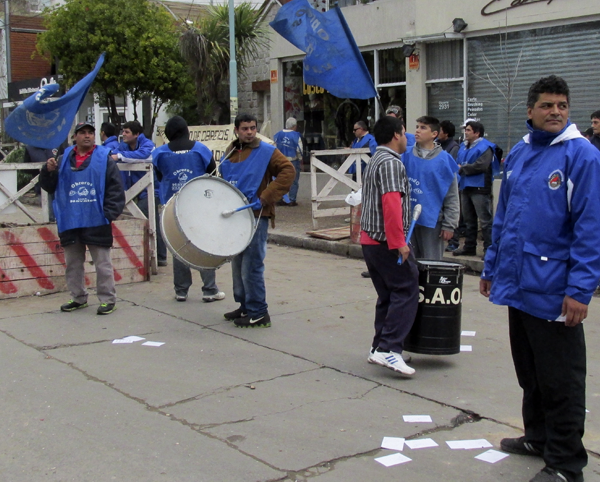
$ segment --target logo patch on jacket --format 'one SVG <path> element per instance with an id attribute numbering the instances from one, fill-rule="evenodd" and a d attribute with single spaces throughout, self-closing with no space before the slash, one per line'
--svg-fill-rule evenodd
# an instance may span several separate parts
<path id="1" fill-rule="evenodd" d="M 561 186 L 564 181 L 564 176 L 561 170 L 554 170 L 550 175 L 548 179 L 548 185 L 551 190 L 556 190 Z"/>

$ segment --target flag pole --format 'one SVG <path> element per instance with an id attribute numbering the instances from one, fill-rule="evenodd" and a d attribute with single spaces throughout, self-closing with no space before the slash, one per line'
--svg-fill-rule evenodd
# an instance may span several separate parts
<path id="1" fill-rule="evenodd" d="M 237 68 L 235 44 L 235 21 L 234 0 L 228 0 L 229 10 L 229 32 L 230 40 L 229 44 L 230 50 L 230 62 L 229 66 L 230 76 L 230 122 L 233 124 L 238 112 L 238 97 L 237 74 Z"/>

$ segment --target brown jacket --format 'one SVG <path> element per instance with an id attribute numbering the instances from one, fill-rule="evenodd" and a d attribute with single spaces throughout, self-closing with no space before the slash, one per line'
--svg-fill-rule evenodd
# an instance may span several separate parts
<path id="1" fill-rule="evenodd" d="M 295 169 L 292 163 L 277 148 L 273 153 L 262 181 L 257 193 L 263 205 L 261 217 L 271 217 L 273 220 L 275 216 L 275 203 L 279 201 L 289 190 L 295 178 Z M 227 159 L 234 163 L 242 162 L 246 160 L 252 151 L 260 145 L 260 139 L 256 138 L 251 144 L 240 144 L 239 140 L 234 141 L 227 147 L 225 159 Z M 255 216 L 259 216 L 260 210 L 254 210 Z"/>

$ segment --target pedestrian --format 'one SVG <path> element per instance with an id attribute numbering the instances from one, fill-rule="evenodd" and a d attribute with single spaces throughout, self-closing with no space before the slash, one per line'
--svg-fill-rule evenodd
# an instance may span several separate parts
<path id="1" fill-rule="evenodd" d="M 403 114 L 403 110 L 400 106 L 396 105 L 389 105 L 386 110 L 385 115 L 395 117 L 400 119 L 405 127 L 405 122 Z M 407 140 L 407 149 L 413 146 L 416 142 L 414 134 L 409 133 L 405 131 L 405 136 Z"/>
<path id="2" fill-rule="evenodd" d="M 495 157 L 495 145 L 484 138 L 484 126 L 480 122 L 471 120 L 466 123 L 465 130 L 465 140 L 459 150 L 457 161 L 459 167 L 462 215 L 466 226 L 465 241 L 463 247 L 453 251 L 453 256 L 475 256 L 477 246 L 478 220 L 481 225 L 484 249 L 484 256 L 491 243 L 492 215 L 492 163 Z"/>
<path id="3" fill-rule="evenodd" d="M 164 131 L 169 143 L 159 147 L 152 152 L 152 157 L 155 171 L 160 182 L 159 198 L 162 205 L 166 204 L 188 181 L 216 170 L 216 164 L 212 157 L 212 152 L 203 144 L 189 139 L 189 129 L 185 120 L 179 116 L 173 116 L 166 124 Z M 192 282 L 192 273 L 190 267 L 182 262 L 177 257 L 173 257 L 173 274 L 175 294 L 175 299 L 180 302 L 186 302 Z M 200 275 L 203 282 L 202 290 L 203 294 L 202 300 L 206 303 L 225 299 L 225 293 L 219 290 L 216 283 L 216 269 L 199 269 Z"/>
<path id="4" fill-rule="evenodd" d="M 125 196 L 119 171 L 114 161 L 110 157 L 110 149 L 95 145 L 95 127 L 85 121 L 76 125 L 74 134 L 75 146 L 68 147 L 59 159 L 50 158 L 42 168 L 40 178 L 42 188 L 55 196 L 53 204 L 61 246 L 64 250 L 66 266 L 66 280 L 72 299 L 60 307 L 61 311 L 68 312 L 87 307 L 88 294 L 85 284 L 85 266 L 86 246 L 90 253 L 96 270 L 96 291 L 101 304 L 97 310 L 98 314 L 105 315 L 113 312 L 116 308 L 116 294 L 114 276 L 110 249 L 113 243 L 112 222 L 122 213 L 125 203 Z"/>
<path id="5" fill-rule="evenodd" d="M 368 148 L 370 151 L 370 157 L 374 154 L 377 147 L 376 141 L 373 135 L 369 133 L 368 125 L 363 121 L 359 121 L 354 124 L 353 131 L 355 138 L 350 147 L 351 149 Z M 356 163 L 353 163 L 349 168 L 347 172 L 352 175 L 352 179 L 356 181 Z M 366 161 L 361 161 L 361 173 L 364 172 L 366 165 Z"/>
<path id="6" fill-rule="evenodd" d="M 523 390 L 523 409 L 524 437 L 502 439 L 501 447 L 505 452 L 543 457 L 546 466 L 530 482 L 583 482 L 582 470 L 587 463 L 587 454 L 582 442 L 586 412 L 585 386 L 586 368 L 586 351 L 583 324 L 591 298 L 600 278 L 600 245 L 597 238 L 600 227 L 600 153 L 583 138 L 575 125 L 569 122 L 569 88 L 564 80 L 553 75 L 541 79 L 531 86 L 527 100 L 528 134 L 511 151 L 506 160 L 496 217 L 494 221 L 492 243 L 486 257 L 480 283 L 480 292 L 494 303 L 508 306 L 509 329 L 512 355 L 519 384 Z"/>
<path id="7" fill-rule="evenodd" d="M 126 163 L 152 162 L 152 152 L 156 146 L 150 139 L 146 138 L 143 132 L 143 126 L 137 121 L 130 121 L 123 124 L 122 132 L 123 140 L 117 147 L 112 150 L 112 158 L 116 161 Z M 158 228 L 159 206 L 160 202 L 159 193 L 160 186 L 156 176 L 154 180 L 155 187 L 154 191 L 155 201 L 154 205 L 155 211 L 155 224 L 153 227 L 156 238 L 157 246 L 157 265 L 163 267 L 168 265 L 167 256 L 167 250 L 163 239 L 162 234 Z M 122 175 L 124 186 L 126 190 L 130 189 L 133 185 L 145 175 L 144 172 L 134 171 L 122 171 Z M 137 197 L 137 205 L 144 215 L 148 218 L 149 214 L 148 207 L 148 197 L 147 192 L 144 188 Z"/>
<path id="8" fill-rule="evenodd" d="M 365 261 L 378 296 L 375 312 L 375 334 L 367 361 L 393 370 L 404 376 L 411 376 L 416 372 L 403 361 L 403 341 L 409 333 L 417 313 L 419 292 L 417 264 L 405 239 L 411 222 L 410 201 L 410 183 L 399 155 L 407 149 L 402 120 L 389 116 L 379 119 L 373 128 L 378 147 L 366 169 L 363 181 L 361 227 L 361 244 Z"/>
<path id="9" fill-rule="evenodd" d="M 256 208 L 253 212 L 256 219 L 255 232 L 249 245 L 243 252 L 234 257 L 231 264 L 232 270 L 234 299 L 241 305 L 237 309 L 224 314 L 225 319 L 233 321 L 236 327 L 270 327 L 271 323 L 266 297 L 266 291 L 264 279 L 264 267 L 269 219 L 274 223 L 275 213 L 275 205 L 290 188 L 295 176 L 294 166 L 276 147 L 261 141 L 257 136 L 257 118 L 249 114 L 239 114 L 234 120 L 234 131 L 237 137 L 227 148 L 220 164 L 219 169 L 223 178 L 237 187 Z"/>
<path id="10" fill-rule="evenodd" d="M 115 125 L 109 122 L 105 122 L 101 124 L 100 134 L 100 138 L 103 146 L 107 147 L 112 150 L 118 148 L 119 142 L 117 136 L 117 129 Z"/>
<path id="11" fill-rule="evenodd" d="M 593 134 L 589 140 L 594 146 L 600 150 L 600 109 L 591 114 L 591 127 Z"/>
<path id="12" fill-rule="evenodd" d="M 411 186 L 411 202 L 413 206 L 420 204 L 422 208 L 421 214 L 417 221 L 411 240 L 415 257 L 431 260 L 442 260 L 446 242 L 451 239 L 459 223 L 460 209 L 457 175 L 458 166 L 452 156 L 438 144 L 434 142 L 440 132 L 440 124 L 437 118 L 429 116 L 422 116 L 416 120 L 416 144 L 402 155 L 402 161 L 405 167 Z"/>
<path id="13" fill-rule="evenodd" d="M 274 139 L 277 147 L 290 161 L 294 167 L 296 174 L 292 185 L 288 194 L 290 202 L 280 201 L 276 204 L 282 206 L 288 206 L 292 207 L 297 206 L 297 196 L 299 185 L 299 181 L 301 169 L 303 146 L 301 135 L 297 130 L 297 122 L 295 118 L 291 117 L 286 120 L 286 128 L 276 133 Z"/>

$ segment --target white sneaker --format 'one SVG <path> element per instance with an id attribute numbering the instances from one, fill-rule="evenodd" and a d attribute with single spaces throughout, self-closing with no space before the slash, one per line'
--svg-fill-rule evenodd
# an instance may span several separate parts
<path id="1" fill-rule="evenodd" d="M 225 293 L 219 291 L 219 292 L 213 295 L 209 295 L 203 296 L 202 300 L 205 302 L 210 302 L 223 300 L 225 297 Z"/>
<path id="2" fill-rule="evenodd" d="M 407 363 L 411 362 L 412 358 L 412 357 L 409 353 L 402 352 L 401 356 L 403 361 Z M 372 364 L 377 364 L 379 363 L 375 362 L 372 356 L 376 349 L 373 346 L 370 350 L 369 355 L 367 361 Z"/>
<path id="3" fill-rule="evenodd" d="M 402 355 L 394 352 L 382 352 L 375 350 L 369 357 L 369 362 L 391 369 L 405 376 L 412 376 L 416 370 L 408 366 L 402 359 Z"/>

